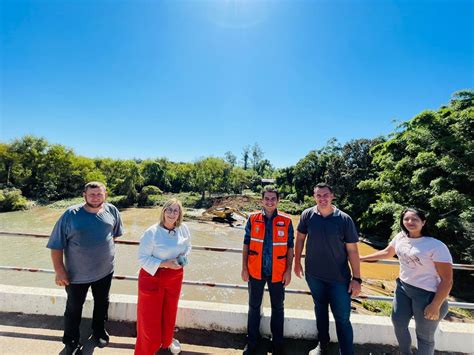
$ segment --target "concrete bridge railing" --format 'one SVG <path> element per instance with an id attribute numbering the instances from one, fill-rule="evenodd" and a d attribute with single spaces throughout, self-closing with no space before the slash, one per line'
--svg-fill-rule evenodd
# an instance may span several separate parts
<path id="1" fill-rule="evenodd" d="M 180 300 L 177 323 L 177 327 L 221 331 L 244 334 L 246 330 L 247 314 L 247 306 L 205 302 Z M 62 316 L 64 312 L 66 300 L 66 292 L 61 289 L 38 288 L 0 285 L 0 312 L 17 312 L 27 314 L 36 314 Z M 392 325 L 389 317 L 360 315 L 354 314 L 351 318 L 354 329 L 354 340 L 356 344 L 378 344 L 396 346 L 397 344 Z M 462 323 L 442 322 L 436 335 L 436 349 L 442 351 L 457 352 L 474 354 L 474 323 Z M 291 338 L 314 339 L 316 332 L 314 312 L 309 310 L 303 310 L 285 309 L 285 336 Z M 132 322 L 136 321 L 136 309 L 137 297 L 130 295 L 112 294 L 108 317 L 112 320 Z M 263 308 L 262 334 L 270 335 L 270 309 Z M 92 317 L 93 298 L 89 294 L 84 307 L 84 317 Z M 331 338 L 336 339 L 334 319 L 331 319 L 330 326 Z M 414 332 L 414 324 L 410 324 L 413 339 L 416 339 Z"/>

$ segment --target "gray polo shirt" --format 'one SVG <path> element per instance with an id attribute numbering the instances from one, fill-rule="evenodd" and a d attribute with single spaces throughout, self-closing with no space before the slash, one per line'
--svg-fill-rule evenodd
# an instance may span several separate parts
<path id="1" fill-rule="evenodd" d="M 123 227 L 120 214 L 116 207 L 105 202 L 103 211 L 96 213 L 90 213 L 84 208 L 84 204 L 72 206 L 60 217 L 54 228 L 48 241 L 47 248 L 59 250 L 64 250 L 65 264 L 70 283 L 88 283 L 96 281 L 112 273 L 114 269 L 115 248 L 113 238 L 123 235 Z"/>
<path id="2" fill-rule="evenodd" d="M 351 278 L 351 274 L 348 262 L 348 256 L 346 248 L 346 243 L 358 243 L 358 236 L 356 228 L 350 216 L 336 208 L 332 214 L 326 217 L 321 216 L 316 208 L 312 207 L 303 211 L 297 229 L 300 233 L 307 234 L 306 245 L 305 272 L 309 275 L 325 281 L 349 282 Z"/>

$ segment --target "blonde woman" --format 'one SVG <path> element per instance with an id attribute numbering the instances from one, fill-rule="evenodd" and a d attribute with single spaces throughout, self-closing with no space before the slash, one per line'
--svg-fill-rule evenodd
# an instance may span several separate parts
<path id="1" fill-rule="evenodd" d="M 183 277 L 183 268 L 187 263 L 187 257 L 191 250 L 190 233 L 186 225 L 182 223 L 183 219 L 183 210 L 181 202 L 176 199 L 171 199 L 164 204 L 160 217 L 160 222 L 149 227 L 141 237 L 138 254 L 138 258 L 141 268 L 139 273 L 138 288 L 137 327 L 137 337 L 135 349 L 135 355 L 153 355 L 162 348 L 167 349 L 173 354 L 178 354 L 181 350 L 180 344 L 173 336 Z"/>

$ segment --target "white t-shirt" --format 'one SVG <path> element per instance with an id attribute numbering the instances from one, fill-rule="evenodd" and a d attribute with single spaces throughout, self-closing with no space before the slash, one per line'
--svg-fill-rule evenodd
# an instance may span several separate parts
<path id="1" fill-rule="evenodd" d="M 401 232 L 390 242 L 390 246 L 394 247 L 400 263 L 400 279 L 408 284 L 430 291 L 435 292 L 441 280 L 436 270 L 434 262 L 452 263 L 452 257 L 446 245 L 442 242 L 434 238 L 430 237 L 409 238 L 405 234 Z"/>
<path id="2" fill-rule="evenodd" d="M 190 253 L 191 249 L 190 233 L 188 228 L 185 224 L 181 224 L 180 227 L 170 231 L 157 224 L 155 224 L 148 228 L 141 237 L 138 252 L 138 260 L 141 267 L 151 275 L 154 275 L 158 269 L 161 262 L 167 260 L 175 258 L 181 254 L 186 256 Z"/>

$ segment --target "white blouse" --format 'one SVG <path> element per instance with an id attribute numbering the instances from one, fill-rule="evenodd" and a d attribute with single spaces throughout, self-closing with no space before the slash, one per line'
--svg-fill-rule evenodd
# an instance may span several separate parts
<path id="1" fill-rule="evenodd" d="M 181 255 L 186 256 L 190 253 L 191 249 L 190 233 L 188 228 L 185 224 L 181 224 L 181 226 L 171 231 L 157 224 L 155 224 L 148 228 L 141 237 L 138 252 L 138 259 L 140 267 L 147 271 L 150 275 L 154 275 L 158 269 L 162 261 L 173 259 Z"/>

